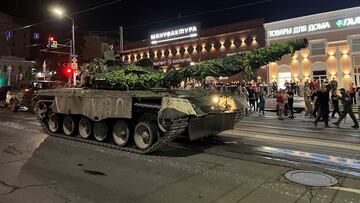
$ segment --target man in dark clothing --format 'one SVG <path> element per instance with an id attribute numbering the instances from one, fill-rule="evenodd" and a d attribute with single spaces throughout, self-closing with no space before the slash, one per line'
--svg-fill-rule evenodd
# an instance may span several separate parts
<path id="1" fill-rule="evenodd" d="M 335 77 L 333 77 L 332 81 L 330 83 L 332 91 L 336 91 L 338 87 L 338 83 L 335 79 Z"/>
<path id="2" fill-rule="evenodd" d="M 356 128 L 359 128 L 359 124 L 352 110 L 352 104 L 350 96 L 346 92 L 344 88 L 341 88 L 340 90 L 341 96 L 342 94 L 341 99 L 344 109 L 340 116 L 339 120 L 337 122 L 333 123 L 334 125 L 339 126 L 339 123 L 345 118 L 348 113 L 355 124 L 351 127 L 358 129 Z"/>
<path id="3" fill-rule="evenodd" d="M 320 120 L 321 117 L 325 124 L 325 127 L 330 128 L 330 127 L 328 124 L 329 106 L 329 97 L 330 85 L 327 85 L 325 88 L 324 84 L 317 92 L 315 96 L 315 102 L 313 103 L 318 103 L 319 107 L 318 105 L 317 115 L 314 123 L 316 127 L 319 120 Z M 315 107 L 314 108 L 315 110 Z"/>
<path id="4" fill-rule="evenodd" d="M 319 105 L 318 101 L 315 100 L 317 92 L 318 91 L 314 88 L 312 88 L 312 90 L 311 99 L 313 103 L 313 108 L 312 108 L 313 110 L 312 115 L 315 119 L 317 117 L 317 113 L 318 111 Z"/>
<path id="5" fill-rule="evenodd" d="M 248 90 L 249 100 L 250 108 L 250 110 L 251 112 L 253 107 L 254 111 L 256 110 L 255 101 L 256 95 L 255 97 L 255 92 L 251 87 L 251 86 L 246 90 Z"/>
<path id="6" fill-rule="evenodd" d="M 339 102 L 339 97 L 336 92 L 336 90 L 332 92 L 331 98 L 333 109 L 332 115 L 331 118 L 336 118 L 334 117 L 336 113 L 339 115 L 340 118 Z"/>
<path id="7" fill-rule="evenodd" d="M 290 114 L 289 118 L 293 119 L 294 117 L 295 119 L 294 114 L 293 108 L 294 100 L 294 93 L 292 89 L 289 89 L 287 93 L 288 95 L 287 94 L 288 98 L 288 103 Z"/>
<path id="8" fill-rule="evenodd" d="M 274 80 L 272 83 L 272 93 L 274 93 L 278 91 L 278 86 L 276 81 Z"/>

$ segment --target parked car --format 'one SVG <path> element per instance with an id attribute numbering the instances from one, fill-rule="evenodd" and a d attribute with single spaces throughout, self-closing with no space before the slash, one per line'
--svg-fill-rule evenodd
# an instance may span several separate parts
<path id="1" fill-rule="evenodd" d="M 276 94 L 270 94 L 266 97 L 265 108 L 267 110 L 277 111 L 278 107 L 277 108 L 277 103 Z M 294 98 L 294 102 L 293 106 L 294 110 L 296 113 L 300 113 L 305 110 L 305 102 L 303 97 L 300 97 L 295 95 Z"/>
<path id="2" fill-rule="evenodd" d="M 35 81 L 37 82 L 33 82 L 31 86 L 25 87 L 15 90 L 8 91 L 6 95 L 6 103 L 8 107 L 9 107 L 11 111 L 16 112 L 21 108 L 24 108 L 28 110 L 33 110 L 33 108 L 37 102 L 38 100 L 38 95 L 37 91 L 40 89 L 50 89 L 54 87 L 54 82 L 52 81 Z"/>

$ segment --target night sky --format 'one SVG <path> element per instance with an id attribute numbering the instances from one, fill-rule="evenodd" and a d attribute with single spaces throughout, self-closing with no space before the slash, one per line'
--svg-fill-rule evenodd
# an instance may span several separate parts
<path id="1" fill-rule="evenodd" d="M 190 22 L 201 21 L 203 27 L 208 27 L 246 20 L 260 17 L 264 17 L 266 22 L 268 22 L 301 16 L 351 7 L 360 6 L 360 0 L 261 0 L 257 1 L 241 0 L 220 0 L 216 1 L 204 0 L 183 0 L 179 1 L 171 0 L 144 0 L 140 1 L 130 0 L 123 0 L 123 1 L 88 12 L 73 15 L 76 21 L 77 33 L 82 34 L 93 31 L 102 35 L 116 36 L 117 34 L 119 25 L 123 25 L 125 29 L 125 40 L 138 40 L 147 38 L 150 31 Z M 48 9 L 52 5 L 62 5 L 67 11 L 67 13 L 75 13 L 94 6 L 113 1 L 114 0 L 60 0 L 56 1 L 52 0 L 9 0 L 0 2 L 0 11 L 8 13 L 21 19 L 21 24 L 30 24 L 39 22 L 53 18 Z M 63 20 L 56 20 L 36 27 L 33 29 L 47 29 L 48 31 L 56 33 L 64 29 L 70 23 Z M 208 11 L 214 11 L 218 12 L 203 13 Z M 231 9 L 224 9 L 230 7 L 238 7 Z M 202 15 L 196 15 L 202 13 Z"/>

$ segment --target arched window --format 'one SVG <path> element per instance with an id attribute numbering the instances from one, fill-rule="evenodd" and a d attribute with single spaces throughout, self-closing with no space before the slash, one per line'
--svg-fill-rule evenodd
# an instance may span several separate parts
<path id="1" fill-rule="evenodd" d="M 285 89 L 285 84 L 286 82 L 290 82 L 292 79 L 291 75 L 292 77 L 291 67 L 287 65 L 280 65 L 278 68 L 278 84 L 279 88 L 284 89 Z"/>
<path id="2" fill-rule="evenodd" d="M 312 67 L 312 71 L 313 79 L 315 80 L 319 80 L 319 84 L 320 84 L 327 79 L 327 64 L 323 62 L 317 62 L 313 64 L 312 63 L 311 69 Z"/>

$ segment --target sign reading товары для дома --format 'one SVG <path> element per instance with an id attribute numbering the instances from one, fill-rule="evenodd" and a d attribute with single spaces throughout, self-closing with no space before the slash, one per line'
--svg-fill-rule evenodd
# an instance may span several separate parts
<path id="1" fill-rule="evenodd" d="M 344 28 L 353 26 L 360 25 L 360 16 L 356 17 L 353 17 L 341 19 L 335 19 L 327 21 L 319 22 L 291 27 L 283 28 L 282 29 L 270 30 L 268 32 L 268 38 L 271 38 L 288 36 L 300 34 L 318 32 L 327 30 L 331 30 Z"/>
<path id="2" fill-rule="evenodd" d="M 185 25 L 167 29 L 153 32 L 150 33 L 151 44 L 154 45 L 159 43 L 172 41 L 176 40 L 190 38 L 198 37 L 199 23 L 195 23 L 193 24 Z"/>

